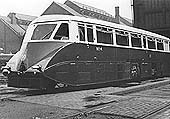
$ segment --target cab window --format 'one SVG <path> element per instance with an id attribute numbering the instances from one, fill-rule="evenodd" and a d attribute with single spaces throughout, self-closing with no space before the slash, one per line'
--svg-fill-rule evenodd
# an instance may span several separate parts
<path id="1" fill-rule="evenodd" d="M 55 40 L 68 40 L 69 36 L 69 28 L 67 23 L 62 23 L 58 29 L 54 37 Z"/>
<path id="2" fill-rule="evenodd" d="M 37 25 L 33 32 L 33 34 L 31 38 L 31 40 L 40 40 L 49 39 L 57 24 L 39 24 L 41 25 Z"/>

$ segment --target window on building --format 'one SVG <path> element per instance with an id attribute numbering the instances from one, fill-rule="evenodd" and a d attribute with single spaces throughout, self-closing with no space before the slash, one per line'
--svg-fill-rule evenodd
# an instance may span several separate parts
<path id="1" fill-rule="evenodd" d="M 88 42 L 94 42 L 93 31 L 93 26 L 91 25 L 87 25 L 87 38 Z"/>
<path id="2" fill-rule="evenodd" d="M 129 46 L 129 41 L 128 32 L 124 31 L 115 30 L 116 34 L 116 43 L 119 45 L 125 46 Z"/>
<path id="3" fill-rule="evenodd" d="M 141 48 L 142 47 L 141 42 L 141 35 L 139 34 L 131 33 L 131 39 L 132 47 L 140 47 Z"/>
<path id="4" fill-rule="evenodd" d="M 31 38 L 31 40 L 40 40 L 49 39 L 57 24 L 39 24 L 41 25 L 37 25 L 33 32 L 33 34 Z"/>
<path id="5" fill-rule="evenodd" d="M 151 49 L 156 49 L 155 42 L 155 38 L 151 37 L 147 37 L 148 43 L 148 48 Z"/>
<path id="6" fill-rule="evenodd" d="M 157 41 L 157 49 L 160 50 L 164 50 L 163 42 L 164 41 L 160 39 L 156 39 Z"/>
<path id="7" fill-rule="evenodd" d="M 110 29 L 102 27 L 96 27 L 97 32 L 96 30 L 97 34 L 97 42 L 100 43 L 109 44 L 113 44 L 113 36 L 112 29 Z"/>
<path id="8" fill-rule="evenodd" d="M 143 42 L 143 47 L 146 48 L 146 40 L 147 42 L 146 38 L 147 40 L 146 36 L 143 36 L 143 40 L 142 38 Z"/>
<path id="9" fill-rule="evenodd" d="M 85 41 L 85 28 L 84 24 L 78 24 L 79 36 L 79 40 L 81 41 Z"/>
<path id="10" fill-rule="evenodd" d="M 58 29 L 54 37 L 54 39 L 59 40 L 68 40 L 69 36 L 69 28 L 67 23 L 62 23 Z"/>

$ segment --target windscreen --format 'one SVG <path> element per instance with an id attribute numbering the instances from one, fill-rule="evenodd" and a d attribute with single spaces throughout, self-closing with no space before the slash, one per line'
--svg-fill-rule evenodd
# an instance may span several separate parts
<path id="1" fill-rule="evenodd" d="M 68 40 L 69 36 L 69 27 L 67 23 L 62 23 L 58 29 L 54 37 L 55 40 Z"/>
<path id="2" fill-rule="evenodd" d="M 34 30 L 33 34 L 31 38 L 31 40 L 40 40 L 49 39 L 55 28 L 57 24 L 40 24 L 42 25 L 37 25 L 35 29 Z"/>

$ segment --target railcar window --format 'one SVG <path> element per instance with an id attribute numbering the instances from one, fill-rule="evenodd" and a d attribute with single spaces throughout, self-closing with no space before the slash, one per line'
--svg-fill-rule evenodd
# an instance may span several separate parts
<path id="1" fill-rule="evenodd" d="M 38 40 L 49 39 L 51 35 L 54 30 L 54 28 L 55 28 L 57 24 L 40 24 L 42 25 L 37 25 L 33 32 L 33 34 L 31 38 L 31 40 Z"/>
<path id="2" fill-rule="evenodd" d="M 68 40 L 69 36 L 69 27 L 67 23 L 62 23 L 58 29 L 54 37 L 54 39 L 58 40 L 62 40 L 60 39 L 64 40 Z"/>
<path id="3" fill-rule="evenodd" d="M 112 44 L 113 44 L 113 39 L 112 41 L 113 37 L 112 31 L 107 28 L 100 27 L 96 27 L 97 33 L 97 42 L 99 43 Z"/>
<path id="4" fill-rule="evenodd" d="M 156 49 L 155 43 L 155 39 L 151 37 L 149 37 L 147 38 L 148 42 L 148 48 L 151 49 Z"/>
<path id="5" fill-rule="evenodd" d="M 78 24 L 79 36 L 79 40 L 81 41 L 85 41 L 85 28 L 84 24 Z"/>
<path id="6" fill-rule="evenodd" d="M 160 50 L 164 50 L 163 41 L 164 40 L 158 39 L 157 40 L 157 49 Z"/>
<path id="7" fill-rule="evenodd" d="M 140 47 L 141 48 L 142 47 L 141 42 L 141 35 L 139 34 L 131 33 L 131 37 L 132 47 Z"/>
<path id="8" fill-rule="evenodd" d="M 146 48 L 146 43 L 147 39 L 146 41 L 146 36 L 143 36 L 143 40 L 142 38 L 143 42 L 143 47 Z"/>
<path id="9" fill-rule="evenodd" d="M 128 32 L 115 30 L 116 34 L 116 43 L 119 45 L 125 46 L 129 46 L 129 43 Z"/>
<path id="10" fill-rule="evenodd" d="M 168 47 L 169 45 L 168 46 L 168 41 L 166 40 L 164 40 L 164 49 L 165 51 L 169 51 Z"/>
<path id="11" fill-rule="evenodd" d="M 92 25 L 87 25 L 87 38 L 88 42 L 93 42 L 94 40 L 93 33 L 93 29 Z"/>

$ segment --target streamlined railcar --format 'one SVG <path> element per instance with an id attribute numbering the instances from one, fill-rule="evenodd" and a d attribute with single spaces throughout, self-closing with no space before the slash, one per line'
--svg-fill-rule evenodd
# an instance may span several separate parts
<path id="1" fill-rule="evenodd" d="M 114 84 L 115 82 L 119 82 L 136 80 L 140 80 L 144 78 L 151 78 L 169 76 L 170 74 L 170 39 L 166 37 L 143 30 L 118 24 L 99 20 L 75 16 L 61 15 L 45 15 L 38 18 L 31 23 L 28 28 L 20 50 L 14 55 L 3 69 L 3 74 L 8 77 L 8 86 L 19 87 L 47 89 L 48 88 L 52 88 L 66 86 L 80 86 L 98 84 Z"/>

